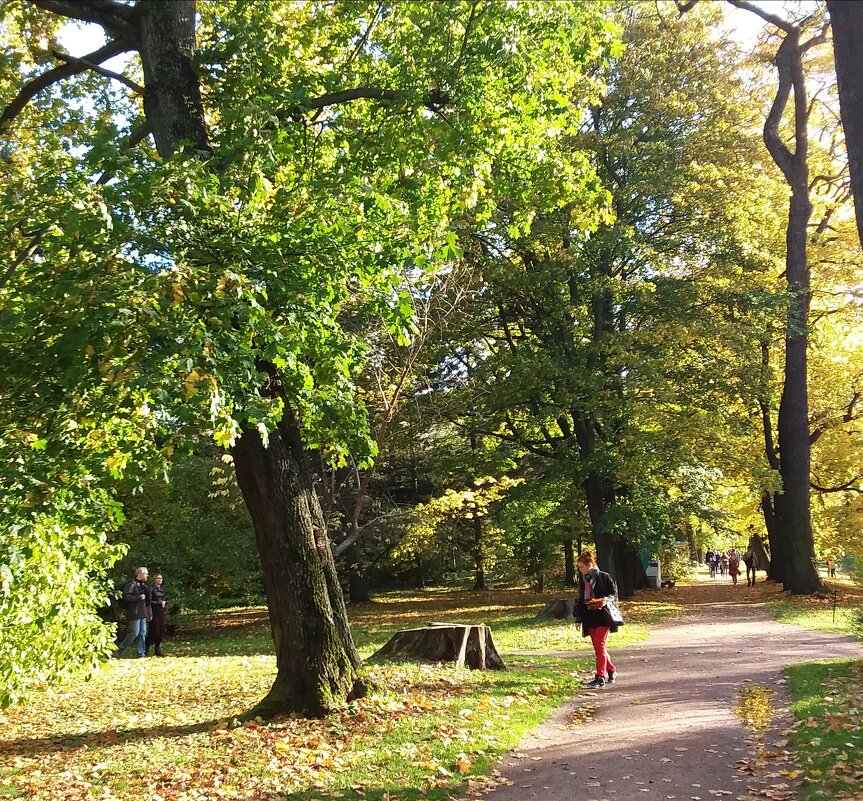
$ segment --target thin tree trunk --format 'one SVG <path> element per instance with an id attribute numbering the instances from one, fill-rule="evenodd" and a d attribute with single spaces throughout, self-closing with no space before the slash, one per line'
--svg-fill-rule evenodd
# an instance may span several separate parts
<path id="1" fill-rule="evenodd" d="M 344 555 L 346 562 L 346 568 L 348 584 L 349 597 L 350 603 L 360 603 L 369 602 L 371 599 L 369 588 L 361 560 L 359 549 L 356 544 L 352 544 L 345 550 Z"/>
<path id="2" fill-rule="evenodd" d="M 839 104 L 848 155 L 852 190 L 854 201 L 859 240 L 863 246 L 863 3 L 846 0 L 827 0 L 833 31 L 833 45 L 839 93 Z"/>
<path id="3" fill-rule="evenodd" d="M 573 541 L 570 537 L 569 539 L 564 540 L 563 545 L 565 564 L 565 575 L 564 582 L 565 586 L 576 586 L 575 561 L 574 546 Z"/>
<path id="4" fill-rule="evenodd" d="M 473 550 L 473 554 L 475 570 L 475 582 L 473 588 L 476 591 L 484 591 L 487 589 L 483 563 L 483 528 L 482 519 L 476 515 L 473 522 L 473 531 L 474 535 Z"/>

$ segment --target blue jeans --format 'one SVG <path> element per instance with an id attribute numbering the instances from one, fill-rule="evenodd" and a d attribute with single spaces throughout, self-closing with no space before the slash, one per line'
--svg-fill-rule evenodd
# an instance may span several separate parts
<path id="1" fill-rule="evenodd" d="M 145 643 L 147 631 L 147 622 L 146 618 L 129 621 L 127 632 L 123 640 L 117 642 L 118 653 L 122 652 L 126 647 L 135 642 L 137 654 L 142 657 L 146 655 L 146 648 Z"/>

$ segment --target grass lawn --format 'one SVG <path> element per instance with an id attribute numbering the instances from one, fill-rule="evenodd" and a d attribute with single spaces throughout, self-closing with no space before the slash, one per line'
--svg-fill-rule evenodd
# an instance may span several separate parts
<path id="1" fill-rule="evenodd" d="M 773 616 L 776 620 L 809 628 L 856 636 L 863 637 L 863 587 L 849 578 L 824 579 L 828 592 L 827 597 L 822 598 L 810 596 L 792 596 L 785 594 L 771 602 Z M 833 592 L 837 593 L 837 601 L 834 620 L 833 605 Z"/>
<path id="2" fill-rule="evenodd" d="M 797 722 L 788 742 L 795 752 L 798 767 L 787 777 L 798 782 L 801 801 L 820 801 L 824 799 L 863 799 L 863 765 L 860 758 L 863 748 L 863 660 L 834 660 L 802 664 L 786 668 L 791 708 Z M 848 578 L 824 579 L 829 592 L 826 598 L 783 595 L 770 601 L 774 618 L 785 623 L 852 636 L 863 637 L 863 587 Z M 834 615 L 832 594 L 835 590 L 838 601 Z"/>
<path id="3" fill-rule="evenodd" d="M 863 764 L 860 757 L 863 752 L 863 697 L 860 690 L 863 685 L 863 660 L 836 660 L 790 666 L 786 671 L 793 712 L 797 720 L 790 742 L 797 754 L 796 761 L 801 770 L 788 777 L 801 782 L 799 790 L 801 801 L 820 801 L 824 799 L 860 799 L 863 795 Z"/>
<path id="4" fill-rule="evenodd" d="M 505 672 L 474 672 L 445 666 L 398 663 L 372 665 L 367 669 L 376 689 L 368 697 L 323 720 L 288 719 L 239 725 L 234 717 L 252 706 L 267 691 L 276 670 L 264 609 L 237 609 L 202 618 L 165 644 L 166 658 L 111 660 L 90 678 L 40 692 L 28 706 L 0 712 L 0 798 L 198 801 L 221 799 L 436 799 L 496 780 L 488 774 L 498 757 L 574 692 L 592 665 L 590 645 L 573 623 L 534 623 L 533 616 L 554 595 L 517 590 L 480 593 L 396 593 L 350 609 L 356 641 L 365 658 L 386 641 L 394 630 L 442 621 L 490 623 L 496 643 L 510 669 Z M 612 640 L 614 648 L 646 637 L 647 627 L 675 609 L 669 602 L 650 597 L 621 604 L 628 622 Z M 566 655 L 541 656 L 542 650 L 570 652 Z"/>

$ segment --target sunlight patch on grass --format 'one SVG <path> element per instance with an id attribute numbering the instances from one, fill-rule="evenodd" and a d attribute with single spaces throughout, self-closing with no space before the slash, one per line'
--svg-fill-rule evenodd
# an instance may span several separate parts
<path id="1" fill-rule="evenodd" d="M 830 799 L 859 799 L 863 793 L 863 772 L 860 766 L 860 755 L 863 751 L 863 697 L 860 692 L 863 681 L 863 660 L 833 660 L 786 667 L 792 711 L 797 720 L 790 742 L 796 753 L 796 759 L 801 775 L 792 777 L 800 782 L 799 790 L 801 801 L 826 801 Z"/>
<path id="2" fill-rule="evenodd" d="M 821 630 L 863 638 L 863 587 L 849 579 L 836 579 L 827 582 L 828 593 L 825 597 L 784 595 L 771 603 L 772 616 L 778 621 L 816 630 Z M 835 616 L 833 594 L 834 590 L 837 594 Z"/>

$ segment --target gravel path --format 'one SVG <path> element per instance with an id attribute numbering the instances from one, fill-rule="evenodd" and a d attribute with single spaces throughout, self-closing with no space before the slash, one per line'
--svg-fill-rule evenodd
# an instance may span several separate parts
<path id="1" fill-rule="evenodd" d="M 712 602 L 689 607 L 685 615 L 655 628 L 646 643 L 624 650 L 615 650 L 613 634 L 609 648 L 620 673 L 616 684 L 597 691 L 582 690 L 502 760 L 499 785 L 486 796 L 494 801 L 599 801 L 617 799 L 632 801 L 709 801 L 725 797 L 731 799 L 768 798 L 778 801 L 797 797 L 781 771 L 791 769 L 782 730 L 791 723 L 784 706 L 782 668 L 788 664 L 830 657 L 863 657 L 862 643 L 828 633 L 811 631 L 772 621 L 765 603 L 752 603 L 746 588 L 713 587 Z M 742 686 L 766 687 L 775 692 L 773 717 L 766 733 L 745 728 L 735 713 Z"/>

